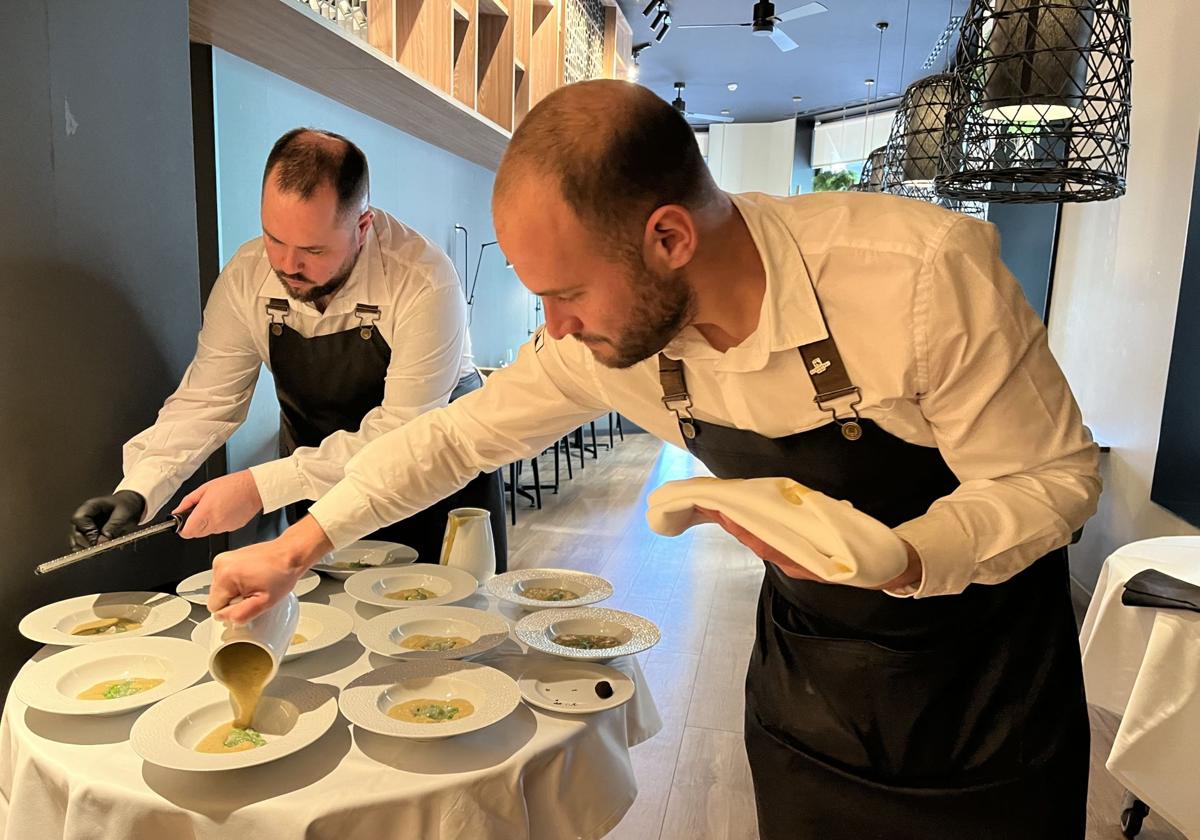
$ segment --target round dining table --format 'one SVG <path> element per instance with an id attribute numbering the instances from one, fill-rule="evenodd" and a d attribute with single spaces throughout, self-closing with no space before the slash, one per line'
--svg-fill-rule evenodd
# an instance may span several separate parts
<path id="1" fill-rule="evenodd" d="M 130 730 L 141 711 L 114 717 L 65 717 L 28 708 L 10 690 L 0 722 L 0 840 L 218 840 L 380 840 L 393 837 L 420 840 L 561 840 L 603 837 L 621 820 L 638 793 L 628 749 L 654 735 L 663 726 L 637 657 L 624 657 L 608 662 L 634 680 L 634 697 L 622 706 L 585 715 L 550 712 L 521 702 L 509 716 L 483 730 L 439 741 L 413 741 L 362 731 L 340 715 L 324 737 L 293 755 L 256 767 L 219 772 L 189 772 L 163 768 L 141 760 L 129 743 Z M 335 645 L 283 663 L 280 673 L 340 689 L 358 676 L 396 661 L 365 650 L 353 633 Z M 501 646 L 474 659 L 518 678 L 531 665 L 553 659 L 520 644 L 512 633 Z M 357 628 L 385 610 L 353 601 L 339 581 L 327 580 L 302 600 L 329 604 L 350 613 Z M 514 623 L 524 612 L 480 592 L 457 604 L 498 613 Z M 195 605 L 190 619 L 162 634 L 186 639 L 208 612 Z M 25 666 L 65 650 L 46 646 Z"/>

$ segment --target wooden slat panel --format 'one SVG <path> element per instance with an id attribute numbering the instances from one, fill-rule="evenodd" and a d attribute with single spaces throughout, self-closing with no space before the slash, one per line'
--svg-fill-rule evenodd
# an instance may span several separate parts
<path id="1" fill-rule="evenodd" d="M 395 0 L 376 0 L 370 7 L 370 13 L 368 17 L 368 41 L 372 46 L 391 58 L 395 59 Z"/>
<path id="2" fill-rule="evenodd" d="M 477 3 L 473 0 L 461 0 L 455 4 L 465 14 L 466 20 L 461 19 L 457 13 L 454 17 L 454 42 L 453 91 L 455 98 L 473 110 L 476 106 L 477 91 L 478 20 Z"/>
<path id="3" fill-rule="evenodd" d="M 514 53 L 517 63 L 527 69 L 530 67 L 531 52 L 532 19 L 533 5 L 532 0 L 510 0 L 514 31 Z"/>
<path id="4" fill-rule="evenodd" d="M 503 15 L 481 14 L 479 25 L 479 41 L 478 70 L 479 86 L 477 106 L 481 114 L 506 129 L 511 130 L 513 123 L 514 72 L 513 54 L 514 42 L 511 18 Z M 480 12 L 484 11 L 481 3 Z"/>
<path id="5" fill-rule="evenodd" d="M 290 0 L 240 0 L 237 4 L 219 0 L 189 0 L 190 39 L 218 47 L 445 150 L 494 170 L 509 140 L 509 131 L 474 113 L 361 39 L 342 31 L 337 25 L 312 15 Z"/>
<path id="6" fill-rule="evenodd" d="M 538 3 L 534 5 L 532 11 L 532 20 L 531 53 L 528 73 L 531 108 L 558 86 L 561 78 L 561 68 L 559 61 L 560 12 L 558 8 Z"/>
<path id="7" fill-rule="evenodd" d="M 443 91 L 450 93 L 453 89 L 452 16 L 450 0 L 395 0 L 396 32 L 395 48 L 397 61 Z"/>

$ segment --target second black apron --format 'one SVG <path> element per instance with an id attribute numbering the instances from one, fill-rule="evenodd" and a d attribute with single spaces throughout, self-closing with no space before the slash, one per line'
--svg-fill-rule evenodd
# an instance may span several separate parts
<path id="1" fill-rule="evenodd" d="M 1060 548 L 1002 584 L 971 584 L 962 594 L 918 599 L 897 598 L 880 591 L 792 579 L 767 563 L 746 685 L 745 742 L 755 788 L 760 837 L 774 840 L 1084 840 L 1090 736 L 1075 625 L 1070 602 L 1065 550 Z M 665 404 L 678 415 L 687 448 L 720 478 L 786 477 L 853 505 L 891 528 L 925 513 L 934 501 L 952 492 L 959 484 L 937 449 L 910 444 L 859 417 L 776 439 L 691 418 L 681 362 L 660 356 Z M 841 363 L 829 338 L 822 357 L 803 353 L 811 377 Z M 858 391 L 837 367 L 827 372 L 843 374 L 841 394 Z M 794 383 L 780 383 L 780 394 L 794 393 Z"/>
<path id="2" fill-rule="evenodd" d="M 366 413 L 381 405 L 391 349 L 372 323 L 378 318 L 378 308 L 362 305 L 355 308 L 361 325 L 338 333 L 306 338 L 283 322 L 288 310 L 286 300 L 272 299 L 268 305 L 268 331 L 270 361 L 280 408 L 279 456 L 286 457 L 302 446 L 314 447 L 335 431 L 356 431 Z M 420 562 L 438 563 L 448 512 L 457 507 L 477 507 L 489 510 L 496 555 L 497 573 L 507 571 L 507 536 L 502 475 L 497 471 L 476 476 L 464 488 L 408 518 L 374 532 L 369 538 L 406 544 L 418 552 Z M 451 395 L 451 401 L 482 386 L 482 379 L 477 372 L 462 378 Z M 288 522 L 295 522 L 305 514 L 311 502 L 303 501 L 287 507 Z"/>

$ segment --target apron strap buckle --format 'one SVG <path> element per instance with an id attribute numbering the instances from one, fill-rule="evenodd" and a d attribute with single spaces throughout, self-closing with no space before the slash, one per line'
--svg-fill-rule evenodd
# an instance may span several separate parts
<path id="1" fill-rule="evenodd" d="M 381 318 L 381 312 L 380 307 L 361 303 L 356 305 L 354 313 L 358 319 L 360 324 L 360 335 L 363 340 L 371 340 L 375 329 L 375 323 Z"/>
<path id="2" fill-rule="evenodd" d="M 286 319 L 290 311 L 290 307 L 288 303 L 285 299 L 273 298 L 269 298 L 265 306 L 266 312 L 268 316 L 270 326 L 270 330 L 273 335 L 278 336 L 282 334 Z"/>
<path id="3" fill-rule="evenodd" d="M 834 422 L 840 427 L 843 437 L 851 441 L 857 440 L 862 437 L 863 429 L 860 422 L 861 418 L 858 408 L 862 401 L 861 390 L 856 386 L 851 386 L 815 396 L 813 401 L 820 409 L 831 415 Z M 831 402 L 852 395 L 852 401 L 846 406 L 852 414 L 853 418 L 844 418 L 840 416 L 836 407 L 827 406 L 825 402 Z"/>

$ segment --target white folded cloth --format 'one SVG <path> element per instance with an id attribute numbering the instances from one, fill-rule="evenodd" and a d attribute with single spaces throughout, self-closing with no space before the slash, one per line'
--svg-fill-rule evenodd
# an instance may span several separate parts
<path id="1" fill-rule="evenodd" d="M 787 478 L 729 479 L 699 477 L 665 483 L 649 495 L 647 517 L 651 530 L 666 536 L 676 536 L 694 525 L 709 521 L 695 510 L 699 507 L 716 510 L 804 568 L 828 582 L 875 588 L 899 576 L 908 567 L 905 543 L 883 523 L 856 510 L 850 502 L 836 500 Z"/>

